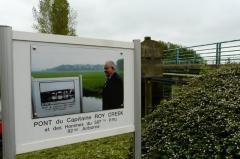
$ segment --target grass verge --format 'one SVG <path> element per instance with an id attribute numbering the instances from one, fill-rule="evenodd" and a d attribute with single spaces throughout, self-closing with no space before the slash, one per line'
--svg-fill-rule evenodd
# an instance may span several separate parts
<path id="1" fill-rule="evenodd" d="M 130 155 L 132 146 L 133 144 L 133 133 L 128 133 L 126 134 L 104 138 L 99 139 L 80 143 L 63 146 L 44 150 L 36 151 L 29 153 L 28 153 L 17 155 L 16 159 L 128 159 Z"/>

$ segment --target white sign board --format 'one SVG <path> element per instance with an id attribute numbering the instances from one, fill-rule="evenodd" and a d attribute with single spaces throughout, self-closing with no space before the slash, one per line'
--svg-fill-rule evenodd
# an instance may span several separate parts
<path id="1" fill-rule="evenodd" d="M 86 46 L 79 44 L 72 44 L 66 40 L 64 44 L 60 43 L 50 43 L 39 40 L 38 35 L 28 34 L 22 34 L 26 36 L 31 36 L 39 42 L 31 41 L 22 41 L 20 36 L 13 41 L 13 49 L 14 71 L 16 75 L 14 79 L 15 97 L 16 154 L 57 146 L 108 136 L 120 134 L 134 131 L 134 67 L 133 63 L 134 59 L 134 52 L 133 48 L 117 48 L 93 46 Z M 106 81 L 104 70 L 104 66 L 105 62 L 110 60 L 116 62 L 122 61 L 123 63 L 122 73 L 124 96 L 124 107 L 116 107 L 116 109 L 103 110 L 103 104 L 101 95 Z M 56 93 L 57 87 L 61 90 L 75 89 L 77 82 L 61 82 L 49 83 L 53 77 L 62 78 L 68 76 L 77 75 L 82 76 L 83 98 L 82 109 L 79 107 L 67 108 L 59 107 L 57 111 L 49 111 L 46 106 L 49 102 L 43 102 L 40 96 L 49 93 Z M 47 80 L 46 77 L 50 77 L 48 83 L 36 82 L 40 78 Z M 74 97 L 75 102 L 80 103 L 79 98 Z M 55 38 L 55 36 L 48 35 L 47 39 Z M 80 96 L 76 91 L 74 96 Z M 36 111 L 34 115 L 32 118 L 33 111 Z M 36 106 L 40 104 L 42 108 Z"/>
<path id="2" fill-rule="evenodd" d="M 3 86 L 3 94 L 2 99 L 4 107 L 3 114 L 10 114 L 7 118 L 5 115 L 5 127 L 4 132 L 9 135 L 5 139 L 6 145 L 4 150 L 6 158 L 12 158 L 12 153 L 18 154 L 89 140 L 131 132 L 135 132 L 135 144 L 140 144 L 140 109 L 141 105 L 140 100 L 140 41 L 135 41 L 134 43 L 80 38 L 76 37 L 19 32 L 13 31 L 7 27 L 0 27 L 0 35 L 2 35 L 3 41 L 6 40 L 8 45 L 0 42 L 3 66 L 2 70 L 4 77 L 2 81 Z M 137 146 L 140 152 L 141 147 Z"/>

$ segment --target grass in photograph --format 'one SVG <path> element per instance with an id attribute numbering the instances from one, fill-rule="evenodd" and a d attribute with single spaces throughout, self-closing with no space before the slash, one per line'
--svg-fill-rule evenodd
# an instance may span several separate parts
<path id="1" fill-rule="evenodd" d="M 129 133 L 125 134 L 111 137 L 103 138 L 86 142 L 68 145 L 49 149 L 23 154 L 17 155 L 16 159 L 127 159 L 129 158 L 132 151 L 131 150 L 133 143 L 133 133 Z"/>
<path id="2" fill-rule="evenodd" d="M 65 72 L 34 72 L 32 73 L 32 77 L 37 78 L 48 78 L 67 77 L 78 77 L 81 75 L 82 75 L 83 91 L 83 95 L 86 96 L 100 96 L 102 88 L 104 85 L 106 79 L 105 76 L 104 72 L 81 72 L 75 71 L 69 72 L 71 71 L 67 71 Z"/>

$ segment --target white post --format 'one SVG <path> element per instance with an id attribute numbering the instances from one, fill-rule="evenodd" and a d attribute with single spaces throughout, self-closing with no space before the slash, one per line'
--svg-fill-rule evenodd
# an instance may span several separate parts
<path id="1" fill-rule="evenodd" d="M 140 40 L 133 40 L 134 44 L 134 84 L 134 95 L 135 93 L 134 102 L 134 119 L 135 131 L 134 140 L 135 145 L 134 150 L 134 158 L 137 159 L 141 159 L 141 45 Z"/>
<path id="2" fill-rule="evenodd" d="M 0 26 L 0 54 L 1 76 L 1 89 L 2 111 L 3 133 L 3 159 L 15 159 L 16 155 L 15 150 L 15 131 L 14 124 L 15 126 L 14 109 L 14 90 L 13 83 L 14 85 L 13 78 L 13 64 L 12 43 L 12 28 L 8 26 Z"/>

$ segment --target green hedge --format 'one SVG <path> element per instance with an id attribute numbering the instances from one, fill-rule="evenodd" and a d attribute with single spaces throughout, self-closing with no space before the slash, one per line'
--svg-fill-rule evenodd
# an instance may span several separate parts
<path id="1" fill-rule="evenodd" d="M 232 65 L 230 66 L 225 66 L 215 71 L 207 73 L 198 78 L 192 80 L 188 86 L 183 87 L 174 99 L 161 103 L 153 113 L 145 118 L 145 123 L 146 127 L 143 133 L 143 158 L 147 158 L 151 159 L 158 158 L 234 158 L 240 158 L 240 65 Z"/>

